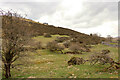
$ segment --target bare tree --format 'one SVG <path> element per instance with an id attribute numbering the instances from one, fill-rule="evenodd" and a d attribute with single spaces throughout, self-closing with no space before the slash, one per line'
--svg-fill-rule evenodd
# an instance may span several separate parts
<path id="1" fill-rule="evenodd" d="M 27 27 L 28 23 L 26 22 L 25 24 L 25 22 L 21 16 L 16 13 L 9 11 L 5 12 L 1 10 L 0 13 L 1 11 L 2 21 L 2 61 L 4 64 L 5 73 L 5 77 L 7 78 L 11 77 L 10 68 L 13 62 L 17 60 L 18 59 L 21 52 L 24 51 L 24 46 L 26 43 L 29 37 L 30 33 L 31 32 L 27 30 L 31 28 L 27 28 L 28 26 Z"/>

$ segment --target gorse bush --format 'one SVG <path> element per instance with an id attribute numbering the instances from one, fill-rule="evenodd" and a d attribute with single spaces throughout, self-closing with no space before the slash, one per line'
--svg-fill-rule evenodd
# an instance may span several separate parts
<path id="1" fill-rule="evenodd" d="M 47 37 L 53 37 L 49 34 L 51 33 L 44 33 L 44 35 L 42 36 Z"/>
<path id="2" fill-rule="evenodd" d="M 57 37 L 57 39 L 55 41 L 59 43 L 61 43 L 69 39 L 68 37 Z"/>
<path id="3" fill-rule="evenodd" d="M 90 49 L 86 46 L 83 44 L 73 43 L 75 44 L 71 44 L 69 48 L 70 50 L 77 53 L 86 52 L 90 52 Z"/>
<path id="4" fill-rule="evenodd" d="M 69 48 L 70 44 L 70 42 L 69 41 L 65 41 L 64 43 L 63 41 L 63 45 L 67 48 Z"/>
<path id="5" fill-rule="evenodd" d="M 78 65 L 83 64 L 87 61 L 82 58 L 76 57 L 72 57 L 68 62 L 69 67 L 71 65 Z"/>
<path id="6" fill-rule="evenodd" d="M 82 52 L 83 51 L 81 47 L 79 45 L 75 44 L 74 44 L 70 46 L 69 49 L 74 52 L 77 53 Z"/>
<path id="7" fill-rule="evenodd" d="M 49 49 L 51 51 L 60 51 L 63 55 L 63 51 L 61 50 L 64 50 L 64 46 L 61 45 L 54 41 L 53 42 L 49 42 L 46 47 L 48 48 L 46 49 Z"/>
<path id="8" fill-rule="evenodd" d="M 32 46 L 31 44 L 32 49 L 37 50 L 37 49 L 41 49 L 42 48 L 41 43 L 42 42 L 32 42 Z"/>

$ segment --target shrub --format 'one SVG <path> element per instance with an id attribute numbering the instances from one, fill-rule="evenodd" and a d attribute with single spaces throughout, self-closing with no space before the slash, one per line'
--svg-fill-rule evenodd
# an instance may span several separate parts
<path id="1" fill-rule="evenodd" d="M 27 48 L 28 50 L 33 52 L 34 51 L 38 49 L 41 49 L 42 48 L 41 43 L 41 42 L 36 41 L 32 39 L 28 42 L 28 47 Z"/>
<path id="2" fill-rule="evenodd" d="M 44 33 L 44 35 L 42 36 L 47 37 L 53 37 L 48 33 Z"/>
<path id="3" fill-rule="evenodd" d="M 41 46 L 41 42 L 36 42 L 34 47 L 37 49 L 41 49 L 42 47 Z"/>
<path id="4" fill-rule="evenodd" d="M 66 40 L 68 40 L 68 37 L 57 37 L 57 39 L 55 41 L 59 43 L 61 43 L 65 41 Z"/>
<path id="5" fill-rule="evenodd" d="M 106 49 L 107 50 L 102 50 L 102 54 L 106 54 L 110 53 L 110 50 Z"/>
<path id="6" fill-rule="evenodd" d="M 119 61 L 117 62 L 114 61 L 113 58 L 112 58 L 107 54 L 111 52 L 110 51 L 106 49 L 107 50 L 102 50 L 101 53 L 96 53 L 91 56 L 90 55 L 90 60 L 89 60 L 91 63 L 93 65 L 97 63 L 104 65 L 105 64 L 110 64 L 110 66 L 101 71 L 106 71 L 111 70 L 109 71 L 114 70 L 120 69 L 120 62 Z"/>
<path id="7" fill-rule="evenodd" d="M 87 61 L 82 58 L 76 57 L 72 57 L 68 62 L 69 67 L 71 65 L 78 65 L 83 64 Z"/>
<path id="8" fill-rule="evenodd" d="M 92 47 L 90 45 L 80 44 L 81 48 L 83 52 L 90 52 L 90 49 L 88 49 Z"/>
<path id="9" fill-rule="evenodd" d="M 47 47 L 46 45 L 47 49 L 49 49 L 50 51 L 54 51 L 56 48 L 56 44 L 58 43 L 54 42 L 51 42 L 47 43 Z"/>
<path id="10" fill-rule="evenodd" d="M 77 42 L 77 39 L 75 38 L 73 38 L 69 41 L 72 42 Z"/>
<path id="11" fill-rule="evenodd" d="M 90 61 L 92 65 L 93 63 L 93 65 L 97 63 L 102 64 L 103 64 L 103 65 L 107 63 L 112 64 L 114 63 L 114 60 L 107 54 L 111 51 L 107 50 L 103 50 L 99 53 L 96 53 L 90 56 Z"/>
<path id="12" fill-rule="evenodd" d="M 53 42 L 49 42 L 47 45 L 47 49 L 49 49 L 51 51 L 61 51 L 59 52 L 63 53 L 62 50 L 64 50 L 64 46 L 61 45 L 54 41 Z"/>
<path id="13" fill-rule="evenodd" d="M 75 44 L 72 45 L 68 48 L 74 52 L 77 52 L 82 51 L 82 50 L 79 45 Z"/>
<path id="14" fill-rule="evenodd" d="M 65 54 L 83 54 L 80 52 L 75 52 L 68 51 L 68 52 L 63 53 Z"/>
<path id="15" fill-rule="evenodd" d="M 90 52 L 90 49 L 86 46 L 82 44 L 81 45 L 79 44 L 73 44 L 68 48 L 71 50 L 76 53 L 81 52 Z"/>
<path id="16" fill-rule="evenodd" d="M 62 44 L 67 48 L 70 46 L 70 42 L 66 41 Z"/>

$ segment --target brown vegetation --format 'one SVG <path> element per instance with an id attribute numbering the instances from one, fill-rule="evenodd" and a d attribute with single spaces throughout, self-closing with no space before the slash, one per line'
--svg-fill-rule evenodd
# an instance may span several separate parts
<path id="1" fill-rule="evenodd" d="M 49 42 L 47 45 L 47 49 L 49 49 L 51 51 L 60 51 L 62 55 L 63 53 L 62 49 L 63 50 L 64 50 L 64 46 L 61 45 L 54 41 L 53 42 Z"/>
<path id="2" fill-rule="evenodd" d="M 47 37 L 49 38 L 50 37 L 53 37 L 48 33 L 43 33 L 45 34 L 42 36 Z"/>
<path id="3" fill-rule="evenodd" d="M 111 66 L 105 69 L 105 70 L 118 69 L 120 69 L 120 63 L 113 60 L 113 58 L 111 58 L 108 54 L 111 52 L 108 50 L 102 50 L 101 53 L 96 53 L 89 57 L 91 58 L 89 60 L 92 65 L 97 64 L 95 63 L 103 64 L 101 65 L 109 64 Z"/>
<path id="4" fill-rule="evenodd" d="M 89 52 L 90 52 L 90 50 L 86 45 L 82 44 L 79 44 L 75 43 L 77 44 L 73 43 L 75 44 L 71 44 L 69 48 L 70 50 L 76 53 Z"/>
<path id="5" fill-rule="evenodd" d="M 106 39 L 99 36 L 100 35 L 96 35 L 92 34 L 94 35 L 89 35 L 82 33 L 69 29 L 60 27 L 56 27 L 52 25 L 46 25 L 32 21 L 30 20 L 29 22 L 28 18 L 26 22 L 26 19 L 22 19 L 25 20 L 23 21 L 30 24 L 28 26 L 30 29 L 31 27 L 34 33 L 33 32 L 32 36 L 37 36 L 44 35 L 44 33 L 46 33 L 52 35 L 58 34 L 61 35 L 66 35 L 70 36 L 73 40 L 72 41 L 76 40 L 75 41 L 77 42 L 87 44 L 96 44 L 100 43 Z"/>
<path id="6" fill-rule="evenodd" d="M 78 65 L 83 64 L 87 61 L 82 58 L 76 57 L 72 57 L 68 62 L 69 67 L 71 65 Z"/>

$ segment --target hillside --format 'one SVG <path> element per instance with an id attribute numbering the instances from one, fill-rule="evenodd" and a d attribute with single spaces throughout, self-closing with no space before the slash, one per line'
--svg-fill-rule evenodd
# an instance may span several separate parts
<path id="1" fill-rule="evenodd" d="M 19 17 L 14 18 L 16 17 L 12 17 L 12 20 L 14 20 L 12 21 L 16 20 L 14 21 L 19 20 L 17 21 L 21 20 L 21 24 L 19 24 L 24 26 L 22 27 L 25 27 L 31 31 L 28 32 L 32 32 L 30 34 L 32 37 L 35 36 L 33 37 L 37 36 L 41 36 L 45 33 L 48 33 L 52 35 L 65 35 L 69 36 L 77 41 L 77 42 L 87 44 L 97 44 L 103 42 L 101 41 L 105 41 L 105 38 L 101 37 L 97 36 L 99 35 L 93 35 L 95 34 L 88 35 L 84 33 L 79 32 L 71 29 L 61 27 L 57 27 L 53 25 L 44 24 L 42 23 L 36 22 L 32 20 L 20 17 L 20 19 L 18 20 L 17 18 Z M 14 24 L 14 22 L 11 24 L 14 25 L 15 24 L 16 25 L 16 21 Z M 19 25 L 15 26 L 15 27 L 19 27 Z M 8 19 L 9 21 L 9 18 Z M 27 25 L 24 25 L 25 24 Z"/>
<path id="2" fill-rule="evenodd" d="M 77 40 L 79 41 L 77 42 L 88 44 L 96 44 L 100 43 L 106 39 L 102 37 L 101 37 L 94 35 L 96 36 L 90 35 L 89 35 L 79 32 L 66 28 L 60 27 L 56 27 L 52 25 L 48 25 L 33 21 L 28 19 L 25 19 L 23 20 L 29 24 L 28 26 L 32 28 L 33 32 L 33 34 L 31 35 L 36 36 L 40 36 L 44 34 L 45 33 L 50 33 L 52 35 L 58 35 L 56 34 L 61 35 L 67 35 L 71 37 L 76 39 Z"/>
<path id="3" fill-rule="evenodd" d="M 104 43 L 106 39 L 98 36 L 99 35 L 93 34 L 88 35 L 83 33 L 82 33 L 69 29 L 60 27 L 56 27 L 52 25 L 49 25 L 40 23 L 27 19 L 18 16 L 19 17 L 12 17 L 11 13 L 8 13 L 7 16 L 3 16 L 2 27 L 2 47 L 1 51 L 2 55 L 2 74 L 3 78 L 55 78 L 118 78 L 118 71 L 116 70 L 120 69 L 120 63 L 118 60 L 118 48 L 109 46 L 109 45 L 101 44 L 101 42 Z M 14 15 L 17 16 L 15 13 Z M 110 40 L 109 43 L 110 44 Z"/>

